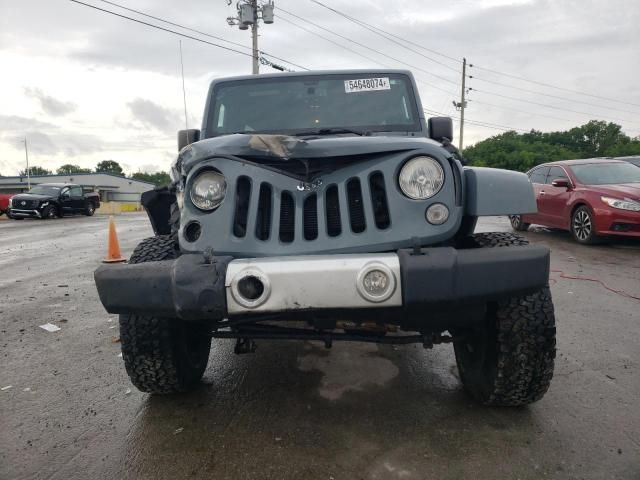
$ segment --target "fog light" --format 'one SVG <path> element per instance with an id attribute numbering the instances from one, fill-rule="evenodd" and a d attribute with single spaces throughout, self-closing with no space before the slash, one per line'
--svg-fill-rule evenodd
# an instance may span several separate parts
<path id="1" fill-rule="evenodd" d="M 357 288 L 362 297 L 369 301 L 377 303 L 387 300 L 395 291 L 395 278 L 392 271 L 386 265 L 376 263 L 369 264 L 359 273 L 357 281 Z"/>
<path id="2" fill-rule="evenodd" d="M 449 211 L 445 204 L 437 203 L 432 205 L 427 209 L 426 214 L 426 218 L 428 222 L 434 225 L 440 225 L 446 222 L 449 216 Z"/>
<path id="3" fill-rule="evenodd" d="M 261 270 L 249 268 L 241 271 L 235 275 L 230 285 L 232 295 L 236 302 L 242 306 L 249 309 L 255 308 L 265 303 L 269 297 L 271 292 L 271 286 L 268 278 Z"/>

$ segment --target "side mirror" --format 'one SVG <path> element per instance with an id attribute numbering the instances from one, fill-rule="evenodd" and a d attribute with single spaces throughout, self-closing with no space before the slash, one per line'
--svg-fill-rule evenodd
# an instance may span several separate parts
<path id="1" fill-rule="evenodd" d="M 178 131 L 178 150 L 181 151 L 184 147 L 200 140 L 200 129 L 189 129 L 187 130 L 182 130 Z"/>
<path id="2" fill-rule="evenodd" d="M 444 139 L 447 139 L 450 143 L 453 139 L 453 123 L 451 117 L 433 117 L 428 119 L 429 138 L 442 143 Z"/>
<path id="3" fill-rule="evenodd" d="M 561 187 L 568 188 L 572 187 L 568 179 L 564 178 L 558 178 L 552 181 L 552 186 L 557 187 Z"/>

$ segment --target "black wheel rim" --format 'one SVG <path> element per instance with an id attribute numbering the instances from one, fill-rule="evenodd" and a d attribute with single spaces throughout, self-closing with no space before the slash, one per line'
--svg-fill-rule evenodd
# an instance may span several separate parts
<path id="1" fill-rule="evenodd" d="M 573 221 L 573 230 L 575 235 L 577 239 L 581 241 L 585 241 L 589 239 L 591 235 L 592 231 L 592 224 L 591 217 L 587 211 L 582 208 L 575 213 Z"/>

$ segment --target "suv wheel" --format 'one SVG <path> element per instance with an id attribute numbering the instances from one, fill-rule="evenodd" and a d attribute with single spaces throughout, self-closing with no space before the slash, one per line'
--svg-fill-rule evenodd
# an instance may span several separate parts
<path id="1" fill-rule="evenodd" d="M 484 321 L 477 328 L 455 332 L 464 339 L 454 342 L 455 356 L 464 388 L 476 399 L 485 405 L 500 406 L 517 406 L 529 404 L 542 398 L 548 389 L 553 375 L 555 354 L 556 334 L 554 310 L 549 287 L 544 288 L 531 294 L 511 297 L 488 305 Z M 493 233 L 474 235 L 477 247 L 485 248 L 526 245 L 527 240 L 515 234 Z"/>
<path id="2" fill-rule="evenodd" d="M 176 319 L 134 315 L 120 315 L 120 333 L 123 358 L 127 372 L 133 384 L 140 390 L 144 392 L 162 394 L 192 390 L 199 382 L 207 366 L 211 343 L 210 328 L 203 324 Z M 135 249 L 128 263 L 140 263 L 174 259 L 178 254 L 174 237 L 167 235 L 145 239 Z"/>
<path id="3" fill-rule="evenodd" d="M 601 240 L 595 233 L 595 224 L 593 216 L 589 208 L 583 205 L 577 208 L 573 213 L 571 219 L 571 232 L 574 238 L 578 243 L 585 244 L 596 244 Z"/>
<path id="4" fill-rule="evenodd" d="M 43 209 L 42 214 L 42 218 L 45 219 L 52 219 L 57 217 L 58 216 L 57 212 L 57 208 L 53 205 L 48 205 Z"/>
<path id="5" fill-rule="evenodd" d="M 527 231 L 530 225 L 529 223 L 525 223 L 521 215 L 510 215 L 509 217 L 512 228 L 517 231 Z"/>
<path id="6" fill-rule="evenodd" d="M 85 211 L 85 215 L 89 216 L 93 216 L 95 212 L 95 206 L 93 202 L 88 202 L 88 204 Z"/>

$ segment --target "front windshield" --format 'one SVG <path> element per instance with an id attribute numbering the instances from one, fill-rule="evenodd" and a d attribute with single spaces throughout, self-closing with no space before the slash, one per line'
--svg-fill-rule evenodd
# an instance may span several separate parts
<path id="1" fill-rule="evenodd" d="M 297 76 L 226 82 L 215 86 L 213 105 L 209 111 L 207 137 L 235 133 L 273 133 L 292 134 L 309 132 L 326 133 L 339 133 L 338 129 L 351 129 L 357 132 L 394 131 L 406 132 L 421 130 L 411 83 L 406 75 L 385 73 L 378 75 L 357 73 L 348 75 Z"/>
<path id="2" fill-rule="evenodd" d="M 60 187 L 48 186 L 43 185 L 41 186 L 36 186 L 30 189 L 28 193 L 33 194 L 53 196 L 58 195 L 59 190 L 60 192 Z"/>
<path id="3" fill-rule="evenodd" d="M 598 164 L 594 164 L 574 165 L 571 167 L 579 183 L 586 185 L 621 184 L 634 183 L 640 183 L 640 169 L 635 166 L 628 163 L 602 163 Z"/>

